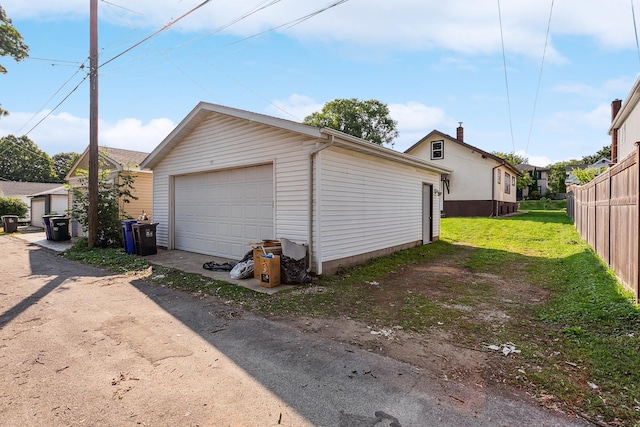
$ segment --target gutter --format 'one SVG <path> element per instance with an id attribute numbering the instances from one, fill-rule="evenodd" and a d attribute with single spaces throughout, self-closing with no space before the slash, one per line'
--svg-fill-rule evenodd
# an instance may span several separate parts
<path id="1" fill-rule="evenodd" d="M 309 152 L 308 161 L 308 193 L 309 197 L 308 202 L 308 248 L 309 264 L 306 271 L 310 273 L 313 262 L 313 209 L 314 195 L 313 188 L 314 184 L 313 177 L 314 158 L 317 153 L 332 146 L 335 142 L 335 136 L 329 133 L 329 142 L 322 145 L 317 146 Z M 321 275 L 321 263 L 320 267 L 316 273 Z"/>

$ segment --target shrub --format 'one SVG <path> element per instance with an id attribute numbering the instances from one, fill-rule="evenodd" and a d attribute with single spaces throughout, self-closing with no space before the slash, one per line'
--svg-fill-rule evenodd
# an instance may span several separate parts
<path id="1" fill-rule="evenodd" d="M 28 212 L 28 207 L 26 203 L 19 199 L 11 197 L 0 197 L 0 215 L 16 215 L 20 218 L 24 218 Z"/>
<path id="2" fill-rule="evenodd" d="M 132 199 L 138 199 L 132 194 L 134 175 L 127 171 L 120 172 L 120 183 L 108 179 L 109 170 L 102 170 L 99 175 L 98 198 L 98 230 L 96 242 L 97 247 L 113 247 L 122 245 L 121 220 L 127 218 L 123 208 L 119 207 L 119 202 L 127 203 Z M 73 204 L 70 211 L 73 218 L 80 223 L 85 231 L 88 229 L 88 208 L 89 204 L 88 185 L 88 170 L 78 170 L 80 187 L 71 188 L 73 199 Z"/>

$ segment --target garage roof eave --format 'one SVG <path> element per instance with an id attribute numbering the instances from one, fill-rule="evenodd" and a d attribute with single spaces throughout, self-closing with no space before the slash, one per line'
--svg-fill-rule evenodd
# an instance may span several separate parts
<path id="1" fill-rule="evenodd" d="M 449 169 L 424 160 L 415 156 L 396 151 L 371 142 L 344 133 L 330 128 L 321 128 L 320 133 L 327 135 L 333 135 L 336 139 L 334 145 L 355 151 L 398 162 L 422 169 L 443 174 L 451 174 L 453 169 Z"/>
<path id="2" fill-rule="evenodd" d="M 140 169 L 153 169 L 162 159 L 167 154 L 200 124 L 204 120 L 212 113 L 217 113 L 245 120 L 250 122 L 254 122 L 307 135 L 311 137 L 321 138 L 320 130 L 319 128 L 288 120 L 251 112 L 230 107 L 204 102 L 200 102 L 176 127 L 146 158 L 140 165 Z"/>

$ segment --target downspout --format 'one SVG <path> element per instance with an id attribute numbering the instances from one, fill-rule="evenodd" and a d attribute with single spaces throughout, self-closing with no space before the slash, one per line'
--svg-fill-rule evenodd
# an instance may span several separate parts
<path id="1" fill-rule="evenodd" d="M 503 163 L 492 168 L 492 216 L 498 217 L 498 210 L 496 205 L 495 192 L 495 185 L 496 181 L 495 170 L 503 165 Z"/>
<path id="2" fill-rule="evenodd" d="M 335 141 L 335 135 L 329 135 L 330 137 L 328 143 L 318 146 L 309 152 L 308 163 L 308 193 L 309 197 L 308 202 L 308 248 L 309 264 L 307 268 L 307 272 L 310 272 L 313 264 L 313 205 L 314 199 L 313 184 L 314 186 L 313 177 L 314 158 L 317 153 L 333 145 Z"/>

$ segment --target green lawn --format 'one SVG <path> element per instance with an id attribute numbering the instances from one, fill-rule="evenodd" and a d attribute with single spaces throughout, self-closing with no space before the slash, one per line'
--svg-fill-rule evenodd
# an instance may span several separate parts
<path id="1" fill-rule="evenodd" d="M 514 342 L 522 352 L 515 358 L 496 356 L 494 363 L 499 364 L 494 371 L 503 376 L 502 381 L 527 390 L 540 398 L 547 398 L 567 410 L 578 412 L 595 420 L 620 425 L 640 425 L 640 311 L 629 293 L 624 291 L 612 274 L 580 237 L 561 207 L 551 206 L 554 210 L 540 210 L 541 206 L 527 202 L 528 213 L 505 218 L 446 218 L 442 220 L 440 241 L 373 260 L 361 266 L 346 269 L 335 276 L 318 278 L 313 285 L 323 292 L 285 291 L 269 296 L 223 282 L 214 282 L 202 276 L 149 265 L 144 259 L 126 255 L 121 249 L 93 250 L 78 248 L 66 253 L 67 257 L 102 266 L 116 272 L 147 272 L 146 279 L 159 285 L 218 296 L 262 315 L 348 318 L 382 327 L 400 326 L 417 334 L 427 334 L 436 325 L 465 346 L 486 352 L 486 342 Z M 477 311 L 489 304 L 495 304 L 510 316 L 499 328 L 477 324 L 454 308 L 464 305 Z M 448 264 L 466 273 L 448 281 L 428 282 L 427 276 L 411 276 L 412 281 L 397 283 L 399 272 Z M 512 283 L 544 296 L 539 303 L 517 305 L 515 300 L 503 296 Z M 418 289 L 428 290 L 439 285 L 437 298 L 427 292 L 419 293 Z M 381 285 L 372 287 L 374 281 Z"/>

